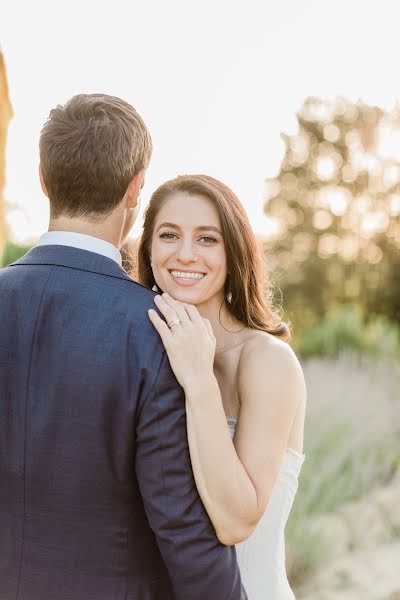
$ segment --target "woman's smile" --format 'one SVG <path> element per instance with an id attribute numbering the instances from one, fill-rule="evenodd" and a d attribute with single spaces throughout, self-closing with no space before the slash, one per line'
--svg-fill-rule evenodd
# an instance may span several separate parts
<path id="1" fill-rule="evenodd" d="M 205 278 L 206 274 L 201 272 L 195 271 L 186 271 L 179 269 L 172 269 L 168 270 L 170 274 L 172 279 L 177 285 L 186 286 L 192 286 L 197 284 Z"/>

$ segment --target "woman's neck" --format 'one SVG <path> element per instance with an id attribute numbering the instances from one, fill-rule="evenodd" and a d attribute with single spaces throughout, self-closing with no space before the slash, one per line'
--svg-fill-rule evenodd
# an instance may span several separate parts
<path id="1" fill-rule="evenodd" d="M 202 317 L 209 320 L 213 330 L 216 340 L 216 351 L 224 349 L 241 342 L 243 338 L 247 333 L 247 327 L 231 315 L 226 306 L 226 302 L 224 299 L 222 306 L 220 302 L 213 303 L 213 305 L 198 305 L 197 307 Z"/>

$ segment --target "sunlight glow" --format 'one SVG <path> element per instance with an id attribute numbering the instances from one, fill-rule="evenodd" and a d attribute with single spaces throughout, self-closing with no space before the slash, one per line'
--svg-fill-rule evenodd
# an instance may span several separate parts
<path id="1" fill-rule="evenodd" d="M 337 166 L 332 156 L 319 156 L 315 162 L 315 170 L 319 178 L 324 181 L 328 181 L 332 179 L 335 175 L 337 171 Z"/>
<path id="2" fill-rule="evenodd" d="M 385 188 L 389 188 L 397 184 L 400 180 L 400 165 L 396 164 L 392 164 L 385 167 L 383 175 L 383 183 Z"/>
<path id="3" fill-rule="evenodd" d="M 313 218 L 313 225 L 316 229 L 323 230 L 328 228 L 332 224 L 333 218 L 329 211 L 323 210 L 319 210 L 314 213 Z"/>
<path id="4" fill-rule="evenodd" d="M 327 258 L 337 253 L 339 246 L 339 242 L 340 242 L 339 238 L 335 235 L 326 233 L 322 235 L 319 239 L 318 250 L 319 255 L 323 258 Z"/>
<path id="5" fill-rule="evenodd" d="M 347 262 L 353 262 L 357 257 L 359 250 L 359 241 L 357 237 L 353 235 L 350 235 L 342 238 L 340 245 L 339 253 L 343 260 Z"/>
<path id="6" fill-rule="evenodd" d="M 366 214 L 362 220 L 361 226 L 361 230 L 363 237 L 369 238 L 374 236 L 376 232 L 384 232 L 387 228 L 389 224 L 389 219 L 386 213 L 382 211 L 377 211 Z"/>
<path id="7" fill-rule="evenodd" d="M 336 125 L 332 124 L 328 124 L 324 126 L 324 138 L 329 142 L 333 143 L 337 142 L 340 136 L 340 131 L 338 127 Z"/>
<path id="8" fill-rule="evenodd" d="M 351 198 L 350 192 L 346 189 L 342 187 L 338 186 L 325 186 L 320 190 L 319 195 L 319 200 L 321 205 L 330 209 L 330 210 L 334 215 L 339 216 L 343 215 L 346 211 Z"/>
<path id="9" fill-rule="evenodd" d="M 386 124 L 380 126 L 378 133 L 377 153 L 383 158 L 394 158 L 398 160 L 400 159 L 400 129 L 395 129 L 392 125 Z"/>
<path id="10" fill-rule="evenodd" d="M 16 244 L 21 244 L 21 245 L 33 243 L 35 241 L 32 224 L 27 215 L 26 212 L 19 208 L 10 208 L 6 214 L 6 222 L 11 234 L 11 240 Z"/>
<path id="11" fill-rule="evenodd" d="M 299 135 L 291 139 L 290 148 L 291 146 L 291 155 L 290 160 L 294 167 L 295 166 L 303 164 L 307 160 L 309 152 L 309 140 L 305 136 Z"/>
<path id="12" fill-rule="evenodd" d="M 389 199 L 390 213 L 393 216 L 399 216 L 400 214 L 400 194 L 398 193 L 394 193 L 392 194 L 391 194 Z"/>

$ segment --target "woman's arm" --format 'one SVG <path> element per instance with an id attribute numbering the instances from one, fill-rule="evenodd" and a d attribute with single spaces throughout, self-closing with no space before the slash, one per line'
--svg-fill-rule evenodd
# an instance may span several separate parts
<path id="1" fill-rule="evenodd" d="M 191 460 L 196 483 L 199 493 L 215 529 L 218 538 L 223 544 L 232 545 L 247 538 L 257 522 L 257 495 L 256 490 L 241 462 L 229 433 L 226 417 L 223 409 L 220 391 L 216 379 L 212 376 L 203 381 L 196 389 L 185 389 L 188 437 Z"/>
<path id="2" fill-rule="evenodd" d="M 235 544 L 249 537 L 263 514 L 272 492 L 287 445 L 289 435 L 298 406 L 305 400 L 305 386 L 300 366 L 289 346 L 272 338 L 259 337 L 248 345 L 243 351 L 239 369 L 239 395 L 241 403 L 240 414 L 233 444 L 229 434 L 217 381 L 208 377 L 203 384 L 185 388 L 188 434 L 191 459 L 198 489 L 221 542 L 227 544 Z"/>
<path id="3" fill-rule="evenodd" d="M 157 305 L 169 322 L 178 314 L 182 324 L 169 328 L 156 314 L 149 316 L 162 337 L 172 368 L 185 391 L 189 447 L 196 484 L 203 502 L 221 542 L 227 545 L 238 543 L 249 536 L 264 512 L 278 473 L 296 411 L 305 394 L 304 382 L 299 364 L 289 346 L 270 336 L 260 336 L 248 344 L 242 353 L 238 376 L 241 405 L 240 416 L 233 444 L 230 437 L 217 381 L 213 373 L 210 357 L 210 330 L 193 307 L 185 307 L 167 297 L 167 304 L 157 299 Z"/>

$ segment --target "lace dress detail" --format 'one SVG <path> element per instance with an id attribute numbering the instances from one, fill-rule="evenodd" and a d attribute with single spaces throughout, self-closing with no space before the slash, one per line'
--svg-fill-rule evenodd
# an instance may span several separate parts
<path id="1" fill-rule="evenodd" d="M 236 545 L 237 556 L 243 583 L 248 595 L 248 600 L 296 600 L 287 578 L 285 563 L 285 548 L 284 531 L 298 487 L 298 479 L 305 456 L 291 449 L 286 449 L 283 459 L 271 496 L 264 514 L 249 538 L 243 542 Z M 228 426 L 232 438 L 235 432 L 237 421 L 236 417 L 227 417 Z"/>

